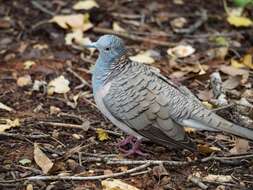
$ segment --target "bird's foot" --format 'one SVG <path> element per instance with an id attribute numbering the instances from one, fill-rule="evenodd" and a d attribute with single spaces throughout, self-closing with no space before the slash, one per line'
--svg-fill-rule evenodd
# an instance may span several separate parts
<path id="1" fill-rule="evenodd" d="M 127 138 L 117 144 L 117 145 L 119 148 L 119 150 L 125 153 L 125 156 L 129 156 L 137 154 L 138 155 L 143 156 L 147 156 L 148 154 L 142 152 L 140 148 L 141 140 L 138 140 L 136 137 L 132 136 L 128 136 Z M 130 144 L 130 148 L 129 146 Z"/>

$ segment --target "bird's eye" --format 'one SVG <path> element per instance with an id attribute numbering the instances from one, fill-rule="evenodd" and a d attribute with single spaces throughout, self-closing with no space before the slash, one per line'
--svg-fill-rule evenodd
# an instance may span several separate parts
<path id="1" fill-rule="evenodd" d="M 111 49 L 108 47 L 104 49 L 107 51 L 109 51 Z"/>

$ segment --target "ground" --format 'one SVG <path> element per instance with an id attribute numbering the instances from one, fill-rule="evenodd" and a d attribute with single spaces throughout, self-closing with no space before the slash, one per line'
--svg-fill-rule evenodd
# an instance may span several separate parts
<path id="1" fill-rule="evenodd" d="M 90 51 L 73 43 L 66 45 L 64 36 L 72 30 L 64 28 L 50 21 L 55 15 L 81 13 L 89 13 L 93 27 L 84 31 L 84 36 L 96 41 L 101 34 L 112 33 L 120 35 L 125 40 L 131 56 L 149 50 L 148 60 L 153 60 L 152 66 L 158 67 L 164 75 L 174 81 L 185 85 L 207 106 L 212 109 L 218 109 L 217 113 L 229 120 L 242 126 L 252 128 L 253 124 L 253 98 L 252 81 L 253 27 L 234 27 L 227 22 L 223 2 L 210 0 L 158 1 L 110 1 L 97 0 L 99 7 L 86 10 L 73 10 L 72 6 L 77 2 L 68 0 L 38 1 L 12 0 L 8 1 L 1 0 L 0 12 L 0 102 L 8 107 L 0 106 L 0 129 L 6 126 L 10 129 L 0 130 L 0 189 L 102 189 L 101 181 L 105 179 L 91 180 L 33 179 L 28 177 L 37 176 L 97 176 L 121 172 L 126 172 L 117 177 L 111 176 L 140 189 L 206 189 L 205 184 L 210 189 L 253 189 L 253 169 L 252 142 L 240 139 L 230 134 L 209 132 L 188 132 L 201 149 L 197 155 L 186 150 L 170 150 L 149 142 L 141 144 L 148 154 L 145 158 L 136 155 L 127 158 L 117 149 L 116 144 L 126 136 L 106 119 L 95 106 L 91 87 L 91 70 L 97 57 L 97 52 L 90 55 Z M 227 105 L 223 106 L 215 101 L 210 83 L 210 75 L 216 71 L 220 71 Z M 70 82 L 70 90 L 65 93 L 50 93 L 48 83 L 61 75 Z M 167 50 L 179 44 L 188 44 L 196 50 L 192 55 L 179 59 L 168 55 Z M 188 22 L 177 28 L 170 21 L 183 16 Z M 249 6 L 244 9 L 245 16 L 253 18 L 253 8 Z M 153 164 L 150 160 L 178 161 L 174 163 Z M 126 173 L 130 169 L 145 164 L 142 170 Z M 126 163 L 126 159 L 144 161 L 140 164 Z M 44 82 L 37 90 L 34 86 L 35 80 Z M 206 179 L 210 174 L 217 175 L 220 180 Z M 116 22 L 125 32 L 119 32 L 116 27 L 111 28 Z M 232 2 L 228 1 L 228 6 L 234 7 Z M 47 171 L 46 166 L 52 164 Z M 246 62 L 247 57 L 252 61 Z M 224 181 L 225 176 L 230 178 Z"/>

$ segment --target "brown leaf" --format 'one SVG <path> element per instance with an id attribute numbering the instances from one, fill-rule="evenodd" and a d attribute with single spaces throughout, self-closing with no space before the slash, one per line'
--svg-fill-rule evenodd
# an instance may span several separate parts
<path id="1" fill-rule="evenodd" d="M 250 148 L 249 143 L 249 141 L 247 140 L 238 138 L 235 142 L 235 146 L 230 150 L 230 153 L 235 154 L 242 154 L 247 153 Z"/>
<path id="2" fill-rule="evenodd" d="M 249 71 L 241 69 L 235 68 L 231 66 L 226 66 L 222 65 L 220 68 L 220 72 L 221 70 L 222 72 L 231 76 L 236 76 L 240 75 L 242 76 L 242 80 L 241 81 L 243 84 L 247 82 L 249 75 Z"/>
<path id="3" fill-rule="evenodd" d="M 222 87 L 225 89 L 231 90 L 234 89 L 240 85 L 240 82 L 242 78 L 241 76 L 230 76 L 227 80 L 222 83 Z"/>
<path id="4" fill-rule="evenodd" d="M 47 157 L 39 147 L 39 146 L 36 142 L 34 145 L 34 159 L 36 163 L 42 170 L 44 174 L 47 174 L 53 166 L 53 162 Z"/>
<path id="5" fill-rule="evenodd" d="M 108 179 L 104 180 L 101 182 L 103 190 L 139 190 L 139 189 L 122 181 L 117 179 Z"/>

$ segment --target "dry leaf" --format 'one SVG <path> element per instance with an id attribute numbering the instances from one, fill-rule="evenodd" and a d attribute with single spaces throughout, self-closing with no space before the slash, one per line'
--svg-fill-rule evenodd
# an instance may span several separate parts
<path id="1" fill-rule="evenodd" d="M 242 154 L 247 153 L 250 148 L 249 143 L 249 141 L 244 139 L 237 138 L 235 142 L 235 146 L 230 150 L 230 153 L 235 154 Z"/>
<path id="2" fill-rule="evenodd" d="M 20 124 L 19 119 L 9 120 L 11 119 L 0 119 L 0 133 L 5 131 L 6 130 L 11 128 L 20 127 Z"/>
<path id="3" fill-rule="evenodd" d="M 206 108 L 210 109 L 214 108 L 212 107 L 214 106 L 207 101 L 203 101 L 202 103 Z"/>
<path id="4" fill-rule="evenodd" d="M 184 131 L 188 133 L 193 133 L 197 131 L 195 128 L 188 127 L 184 127 Z"/>
<path id="5" fill-rule="evenodd" d="M 55 22 L 56 23 L 61 27 L 65 29 L 69 29 L 69 28 L 73 30 L 77 30 L 86 31 L 89 29 L 93 27 L 93 25 L 89 20 L 89 14 L 87 13 L 83 15 L 84 14 L 63 15 L 58 15 L 54 16 L 51 20 L 51 22 Z"/>
<path id="6" fill-rule="evenodd" d="M 203 154 L 212 154 L 210 153 L 221 151 L 221 149 L 217 147 L 213 146 L 205 145 L 200 145 L 202 144 L 198 145 L 198 149 L 200 153 L 201 152 Z"/>
<path id="7" fill-rule="evenodd" d="M 99 6 L 96 1 L 92 0 L 82 0 L 84 1 L 80 1 L 76 3 L 73 7 L 73 9 L 78 10 L 89 10 L 95 7 L 99 7 Z"/>
<path id="8" fill-rule="evenodd" d="M 230 76 L 227 80 L 222 83 L 222 87 L 225 89 L 230 90 L 234 89 L 240 85 L 240 82 L 242 78 L 241 76 Z"/>
<path id="9" fill-rule="evenodd" d="M 13 111 L 13 108 L 10 107 L 0 102 L 0 109 L 5 110 L 10 112 Z"/>
<path id="10" fill-rule="evenodd" d="M 31 68 L 32 66 L 36 64 L 36 62 L 34 61 L 28 60 L 23 63 L 24 65 L 24 69 L 26 69 L 26 70 Z"/>
<path id="11" fill-rule="evenodd" d="M 26 76 L 19 77 L 17 80 L 17 85 L 20 87 L 28 86 L 32 84 L 32 80 L 30 75 L 24 75 Z"/>
<path id="12" fill-rule="evenodd" d="M 33 190 L 33 185 L 32 184 L 28 184 L 26 187 L 26 190 Z"/>
<path id="13" fill-rule="evenodd" d="M 187 21 L 184 17 L 181 17 L 173 19 L 170 23 L 173 28 L 183 28 L 187 22 Z"/>
<path id="14" fill-rule="evenodd" d="M 121 32 L 125 32 L 125 29 L 122 28 L 119 24 L 120 23 L 114 22 L 113 23 L 112 27 L 114 31 Z"/>
<path id="15" fill-rule="evenodd" d="M 247 82 L 248 80 L 249 75 L 249 71 L 241 69 L 238 69 L 231 66 L 227 66 L 223 65 L 220 67 L 220 71 L 222 71 L 224 73 L 232 76 L 241 75 L 242 77 L 241 83 L 243 83 L 243 84 Z"/>
<path id="16" fill-rule="evenodd" d="M 224 183 L 233 181 L 232 177 L 229 175 L 217 175 L 209 174 L 201 179 L 212 182 L 217 182 Z"/>
<path id="17" fill-rule="evenodd" d="M 53 166 L 53 162 L 46 156 L 39 147 L 39 146 L 36 142 L 34 145 L 34 159 L 36 163 L 42 170 L 44 174 L 47 174 Z"/>
<path id="18" fill-rule="evenodd" d="M 253 65 L 252 56 L 251 54 L 246 54 L 243 59 L 243 64 L 250 68 L 251 69 L 253 69 Z"/>
<path id="19" fill-rule="evenodd" d="M 139 62 L 142 63 L 151 64 L 155 62 L 155 61 L 151 56 L 151 55 L 150 51 L 147 51 L 140 53 L 134 56 L 132 56 L 129 58 L 133 61 Z"/>
<path id="20" fill-rule="evenodd" d="M 65 77 L 61 75 L 62 76 L 60 76 L 53 80 L 49 82 L 48 87 L 48 95 L 52 95 L 54 92 L 57 93 L 66 93 L 70 90 L 69 85 L 70 82 L 66 79 L 65 78 Z"/>
<path id="21" fill-rule="evenodd" d="M 29 159 L 24 158 L 24 159 L 19 160 L 19 163 L 22 165 L 27 165 L 31 163 L 32 161 Z"/>
<path id="22" fill-rule="evenodd" d="M 192 46 L 188 45 L 179 45 L 173 48 L 169 48 L 167 51 L 168 55 L 173 56 L 171 57 L 182 58 L 192 55 L 195 51 L 195 50 Z"/>
<path id="23" fill-rule="evenodd" d="M 240 16 L 228 16 L 227 19 L 228 23 L 231 25 L 238 27 L 249 27 L 253 25 L 253 21 L 250 19 L 246 17 Z"/>
<path id="24" fill-rule="evenodd" d="M 245 68 L 245 65 L 244 65 L 238 61 L 234 59 L 230 59 L 232 60 L 229 62 L 231 62 L 231 66 L 235 68 L 240 68 L 238 69 L 242 68 Z"/>
<path id="25" fill-rule="evenodd" d="M 104 180 L 101 182 L 103 190 L 141 190 L 133 186 L 121 181 L 122 180 L 114 179 L 107 179 L 105 180 Z"/>
<path id="26" fill-rule="evenodd" d="M 108 134 L 105 130 L 101 128 L 97 128 L 96 132 L 98 135 L 98 139 L 101 141 L 108 140 L 109 138 Z"/>

